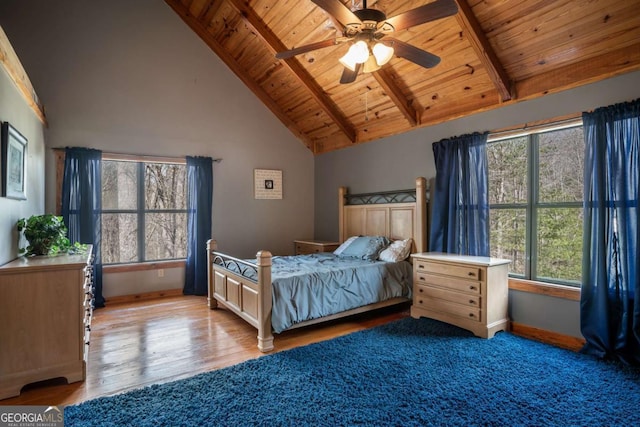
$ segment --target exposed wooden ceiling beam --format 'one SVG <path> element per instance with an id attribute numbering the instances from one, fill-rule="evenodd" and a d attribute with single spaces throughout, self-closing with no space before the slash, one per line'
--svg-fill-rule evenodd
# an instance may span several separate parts
<path id="1" fill-rule="evenodd" d="M 311 151 L 314 152 L 314 143 L 299 128 L 261 86 L 257 84 L 229 53 L 217 42 L 207 30 L 206 26 L 190 13 L 189 9 L 178 0 L 164 0 L 183 20 L 216 54 L 242 81 L 296 136 L 300 138 Z"/>
<path id="2" fill-rule="evenodd" d="M 408 120 L 412 127 L 419 125 L 419 115 L 409 101 L 405 97 L 389 72 L 383 68 L 373 73 L 374 78 L 403 114 L 407 120 Z"/>
<path id="3" fill-rule="evenodd" d="M 352 143 L 356 141 L 357 133 L 355 129 L 347 120 L 340 111 L 336 104 L 330 99 L 303 66 L 294 58 L 289 58 L 280 61 L 294 74 L 300 84 L 307 88 L 312 97 L 324 111 L 335 123 L 348 138 Z M 274 53 L 289 50 L 264 23 L 247 3 L 241 0 L 227 0 L 233 6 L 243 18 L 247 24 L 251 26 L 259 37 L 271 48 Z"/>
<path id="4" fill-rule="evenodd" d="M 42 123 L 47 127 L 47 121 L 44 113 L 44 109 L 30 81 L 26 72 L 23 67 L 8 38 L 0 26 L 0 64 L 6 71 L 11 80 L 13 81 L 28 104 Z"/>
<path id="5" fill-rule="evenodd" d="M 515 97 L 514 88 L 507 74 L 489 42 L 485 34 L 467 1 L 468 0 L 456 0 L 459 9 L 456 18 L 463 31 L 467 36 L 474 50 L 488 73 L 491 80 L 498 91 L 503 101 L 508 101 Z"/>

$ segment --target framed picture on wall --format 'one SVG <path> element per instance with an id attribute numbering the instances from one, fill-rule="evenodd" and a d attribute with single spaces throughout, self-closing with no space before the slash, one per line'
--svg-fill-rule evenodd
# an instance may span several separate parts
<path id="1" fill-rule="evenodd" d="M 0 146 L 1 160 L 1 196 L 21 200 L 26 200 L 26 187 L 25 183 L 27 158 L 27 139 L 7 122 L 3 122 L 1 128 L 1 142 Z"/>
<path id="2" fill-rule="evenodd" d="M 254 169 L 254 191 L 255 199 L 283 199 L 282 186 L 282 170 L 258 169 Z"/>

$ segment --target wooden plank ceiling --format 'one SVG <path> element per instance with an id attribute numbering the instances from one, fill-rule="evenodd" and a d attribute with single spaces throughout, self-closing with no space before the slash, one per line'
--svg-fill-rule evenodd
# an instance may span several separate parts
<path id="1" fill-rule="evenodd" d="M 640 17 L 637 0 L 456 0 L 459 9 L 455 15 L 395 32 L 393 37 L 439 56 L 442 62 L 429 70 L 396 56 L 375 73 L 360 73 L 354 83 L 339 84 L 343 67 L 337 60 L 347 52 L 348 42 L 281 60 L 275 58 L 275 53 L 308 44 L 342 36 L 343 29 L 337 20 L 310 0 L 165 0 L 173 9 L 282 122 L 315 154 L 323 153 L 428 126 L 527 99 L 531 99 L 640 69 Z M 367 7 L 381 10 L 391 17 L 426 4 L 429 0 L 369 0 Z M 362 4 L 345 0 L 340 0 L 351 10 L 362 9 Z"/>

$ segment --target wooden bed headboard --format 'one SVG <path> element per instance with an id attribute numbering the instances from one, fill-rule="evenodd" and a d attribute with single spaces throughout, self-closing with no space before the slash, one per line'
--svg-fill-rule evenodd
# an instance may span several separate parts
<path id="1" fill-rule="evenodd" d="M 348 237 L 356 235 L 368 235 L 385 236 L 393 240 L 400 239 L 413 238 L 414 244 L 412 252 L 427 252 L 428 220 L 427 190 L 425 178 L 420 177 L 416 179 L 416 189 L 349 195 L 346 187 L 339 187 L 339 236 L 340 242 L 344 242 Z"/>

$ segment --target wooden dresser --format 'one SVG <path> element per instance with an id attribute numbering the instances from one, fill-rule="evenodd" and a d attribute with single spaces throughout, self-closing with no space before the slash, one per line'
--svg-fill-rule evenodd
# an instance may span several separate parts
<path id="1" fill-rule="evenodd" d="M 498 331 L 508 329 L 508 267 L 510 260 L 485 257 L 466 256 L 451 254 L 431 253 L 412 254 L 414 268 L 413 303 L 410 314 L 414 317 L 428 317 L 455 325 L 473 332 L 477 336 L 490 339 Z"/>
<path id="2" fill-rule="evenodd" d="M 295 255 L 299 255 L 310 254 L 320 252 L 332 252 L 339 247 L 339 242 L 331 242 L 315 240 L 294 240 Z"/>
<path id="3" fill-rule="evenodd" d="M 65 377 L 69 383 L 85 380 L 93 302 L 93 294 L 91 268 L 91 248 L 88 254 L 50 256 L 22 257 L 0 267 L 0 399 L 19 395 L 22 387 L 27 384 L 52 378 Z"/>

